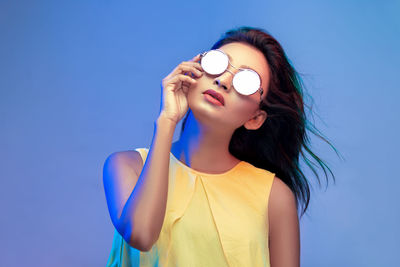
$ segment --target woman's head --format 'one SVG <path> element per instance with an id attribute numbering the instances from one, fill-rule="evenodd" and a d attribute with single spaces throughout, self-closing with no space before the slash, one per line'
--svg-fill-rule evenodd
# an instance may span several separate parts
<path id="1" fill-rule="evenodd" d="M 216 75 L 205 72 L 200 78 L 197 78 L 197 83 L 191 87 L 188 93 L 188 104 L 196 119 L 205 123 L 213 123 L 213 128 L 218 127 L 232 134 L 234 130 L 242 126 L 249 130 L 259 129 L 267 117 L 266 112 L 260 108 L 260 103 L 265 98 L 269 84 L 270 72 L 268 64 L 262 53 L 255 47 L 243 42 L 232 42 L 221 46 L 217 49 L 223 52 L 229 59 L 229 63 L 227 69 L 220 74 Z M 260 85 L 257 89 L 262 89 L 248 95 L 243 94 L 234 87 L 232 80 L 246 74 L 241 73 L 242 70 L 251 70 L 250 72 L 260 80 Z M 218 94 L 222 99 L 223 105 L 219 106 L 207 101 L 206 90 L 211 90 Z"/>
<path id="2" fill-rule="evenodd" d="M 310 150 L 308 144 L 309 140 L 306 129 L 331 144 L 316 132 L 311 124 L 307 121 L 304 108 L 302 85 L 300 77 L 288 60 L 283 49 L 277 40 L 263 29 L 247 27 L 241 27 L 227 31 L 210 49 L 220 49 L 231 55 L 238 62 L 232 62 L 233 66 L 244 64 L 252 66 L 261 75 L 264 92 L 261 102 L 257 93 L 247 98 L 242 98 L 237 103 L 243 104 L 232 109 L 239 118 L 234 132 L 230 141 L 229 150 L 232 155 L 253 165 L 273 172 L 287 184 L 296 195 L 296 200 L 305 203 L 303 213 L 306 211 L 310 197 L 310 192 L 307 180 L 299 166 L 299 156 L 302 155 L 308 165 L 318 177 L 317 173 L 306 157 L 304 151 L 308 152 L 311 156 L 322 168 L 326 174 L 325 166 L 332 173 L 329 168 Z M 212 80 L 228 89 L 232 82 L 232 74 L 227 72 Z M 183 121 L 181 134 L 184 130 L 186 121 L 188 116 Z M 232 101 L 236 99 L 237 94 L 232 94 Z M 244 123 L 255 117 L 248 125 Z"/>

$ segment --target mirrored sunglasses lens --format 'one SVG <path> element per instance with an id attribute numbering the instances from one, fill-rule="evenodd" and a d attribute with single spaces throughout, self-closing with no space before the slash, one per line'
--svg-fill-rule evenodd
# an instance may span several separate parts
<path id="1" fill-rule="evenodd" d="M 212 75 L 216 75 L 221 73 L 225 71 L 228 65 L 228 60 L 227 56 L 223 53 L 217 50 L 210 50 L 201 60 L 201 65 L 204 70 L 208 73 Z"/>
<path id="2" fill-rule="evenodd" d="M 260 87 L 261 83 L 259 77 L 255 72 L 248 70 L 244 70 L 239 72 L 234 76 L 233 81 L 233 85 L 236 90 L 240 93 L 244 95 L 249 95 L 255 93 Z"/>

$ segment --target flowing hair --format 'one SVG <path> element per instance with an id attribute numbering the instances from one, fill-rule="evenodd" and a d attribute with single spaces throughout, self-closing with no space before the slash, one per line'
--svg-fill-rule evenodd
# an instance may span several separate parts
<path id="1" fill-rule="evenodd" d="M 303 83 L 298 73 L 290 63 L 282 47 L 276 39 L 263 29 L 251 27 L 239 27 L 228 31 L 213 45 L 211 49 L 216 49 L 228 43 L 239 42 L 248 44 L 256 48 L 263 53 L 270 69 L 270 80 L 267 95 L 260 103 L 260 109 L 266 111 L 267 118 L 258 130 L 247 130 L 243 125 L 235 130 L 230 141 L 229 148 L 230 153 L 239 159 L 248 162 L 257 167 L 273 172 L 291 189 L 295 196 L 297 209 L 299 209 L 299 201 L 302 205 L 301 217 L 306 212 L 310 199 L 310 188 L 309 183 L 300 167 L 299 162 L 300 155 L 315 175 L 320 183 L 319 176 L 316 169 L 319 165 L 328 179 L 327 169 L 335 181 L 335 178 L 330 168 L 316 155 L 311 151 L 308 131 L 320 138 L 331 146 L 338 155 L 337 150 L 307 118 L 304 107 L 312 109 L 303 102 Z M 184 129 L 190 110 L 182 122 L 181 135 Z"/>

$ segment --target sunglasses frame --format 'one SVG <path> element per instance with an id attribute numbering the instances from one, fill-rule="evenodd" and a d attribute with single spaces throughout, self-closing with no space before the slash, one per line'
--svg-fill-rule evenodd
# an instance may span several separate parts
<path id="1" fill-rule="evenodd" d="M 212 51 L 216 51 L 220 52 L 225 55 L 226 58 L 228 62 L 228 65 L 224 71 L 218 74 L 211 74 L 207 72 L 208 74 L 213 75 L 220 75 L 226 71 L 227 71 L 233 75 L 233 77 L 236 77 L 234 76 L 242 71 L 249 71 L 254 72 L 258 77 L 261 85 L 261 78 L 259 74 L 255 71 L 251 69 L 247 68 L 237 68 L 231 64 L 231 63 L 227 54 L 221 50 L 219 49 L 214 49 L 206 51 L 200 54 L 200 64 L 203 57 L 208 53 Z M 254 93 L 248 94 L 251 95 L 257 92 L 260 92 L 260 101 L 262 98 L 263 90 L 264 89 L 260 86 Z M 228 68 L 229 65 L 235 69 L 240 70 L 236 74 L 232 73 Z M 241 94 L 241 93 L 237 91 L 233 84 L 232 85 L 236 91 Z M 243 93 L 242 95 L 244 95 Z"/>

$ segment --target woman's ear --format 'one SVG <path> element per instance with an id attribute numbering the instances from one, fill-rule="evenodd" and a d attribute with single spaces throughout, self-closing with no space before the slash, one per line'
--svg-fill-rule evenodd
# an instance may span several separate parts
<path id="1" fill-rule="evenodd" d="M 266 111 L 262 110 L 258 110 L 256 115 L 245 123 L 244 126 L 247 130 L 256 130 L 262 126 L 267 117 L 267 115 Z"/>

